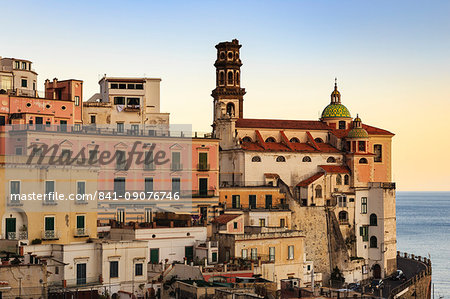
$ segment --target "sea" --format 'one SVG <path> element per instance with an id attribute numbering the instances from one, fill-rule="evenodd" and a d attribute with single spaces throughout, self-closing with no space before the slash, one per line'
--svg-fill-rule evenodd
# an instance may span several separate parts
<path id="1" fill-rule="evenodd" d="M 434 299 L 444 298 L 450 299 L 450 192 L 403 192 L 397 191 L 396 196 L 397 236 L 397 250 L 431 258 L 432 264 L 432 282 L 434 285 Z"/>

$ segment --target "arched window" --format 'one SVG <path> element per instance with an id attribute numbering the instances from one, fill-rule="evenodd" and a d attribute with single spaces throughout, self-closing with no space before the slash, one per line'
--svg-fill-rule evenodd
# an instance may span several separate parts
<path id="1" fill-rule="evenodd" d="M 304 158 L 303 156 L 302 162 L 311 162 L 312 161 L 310 157 L 309 156 L 305 156 Z"/>
<path id="2" fill-rule="evenodd" d="M 233 103 L 228 103 L 226 107 L 226 111 L 227 115 L 232 116 L 234 116 L 235 112 L 235 107 Z"/>
<path id="3" fill-rule="evenodd" d="M 377 226 L 377 215 L 375 214 L 371 214 L 370 217 L 370 225 L 373 226 Z"/>
<path id="4" fill-rule="evenodd" d="M 261 158 L 258 156 L 253 156 L 252 158 L 252 162 L 261 162 Z"/>
<path id="5" fill-rule="evenodd" d="M 236 72 L 236 85 L 239 85 L 240 83 L 240 76 L 239 72 Z"/>
<path id="6" fill-rule="evenodd" d="M 269 143 L 273 143 L 276 142 L 275 138 L 271 137 L 267 137 L 269 138 L 266 138 L 265 142 Z"/>
<path id="7" fill-rule="evenodd" d="M 348 213 L 346 211 L 342 211 L 338 213 L 339 223 L 341 224 L 348 224 Z"/>
<path id="8" fill-rule="evenodd" d="M 344 185 L 349 185 L 349 175 L 345 175 L 344 178 Z"/>
<path id="9" fill-rule="evenodd" d="M 328 163 L 335 163 L 336 161 L 337 160 L 333 157 L 328 157 L 327 162 Z"/>
<path id="10" fill-rule="evenodd" d="M 223 71 L 220 71 L 219 76 L 219 83 L 220 85 L 224 85 L 225 82 L 224 73 Z"/>
<path id="11" fill-rule="evenodd" d="M 377 238 L 375 236 L 371 236 L 370 239 L 370 248 L 377 248 Z"/>
<path id="12" fill-rule="evenodd" d="M 342 177 L 339 173 L 336 177 L 336 184 L 338 185 L 342 185 Z"/>
<path id="13" fill-rule="evenodd" d="M 315 191 L 315 197 L 318 198 L 322 198 L 322 189 L 321 185 L 317 185 L 319 186 L 316 186 Z"/>
<path id="14" fill-rule="evenodd" d="M 290 142 L 293 143 L 300 143 L 299 139 L 295 137 L 294 137 L 290 139 Z"/>
<path id="15" fill-rule="evenodd" d="M 323 143 L 323 139 L 320 138 L 316 138 L 314 139 L 316 143 Z"/>
<path id="16" fill-rule="evenodd" d="M 252 142 L 252 141 L 251 137 L 247 136 L 245 136 L 242 140 L 246 142 Z"/>
<path id="17" fill-rule="evenodd" d="M 228 73 L 228 83 L 229 85 L 233 84 L 233 73 L 234 72 L 230 71 Z"/>
<path id="18" fill-rule="evenodd" d="M 286 162 L 286 160 L 284 156 L 279 156 L 276 158 L 276 162 Z"/>
<path id="19" fill-rule="evenodd" d="M 339 121 L 339 129 L 344 129 L 345 131 L 346 127 L 346 122 L 344 121 Z"/>
<path id="20" fill-rule="evenodd" d="M 359 160 L 359 164 L 368 164 L 368 160 L 366 158 L 362 158 Z"/>

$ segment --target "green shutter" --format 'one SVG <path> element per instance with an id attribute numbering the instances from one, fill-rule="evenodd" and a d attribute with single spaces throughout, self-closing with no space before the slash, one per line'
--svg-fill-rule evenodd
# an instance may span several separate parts
<path id="1" fill-rule="evenodd" d="M 55 218 L 53 217 L 46 217 L 45 220 L 45 230 L 48 231 L 53 231 L 55 227 Z"/>
<path id="2" fill-rule="evenodd" d="M 151 263 L 156 264 L 160 263 L 159 262 L 159 249 L 157 248 L 155 249 L 150 249 L 150 259 Z"/>
<path id="3" fill-rule="evenodd" d="M 363 226 L 361 226 L 360 229 L 360 236 L 363 236 L 364 234 L 363 230 Z"/>
<path id="4" fill-rule="evenodd" d="M 85 216 L 83 215 L 78 215 L 77 218 L 77 229 L 81 229 L 85 228 Z"/>

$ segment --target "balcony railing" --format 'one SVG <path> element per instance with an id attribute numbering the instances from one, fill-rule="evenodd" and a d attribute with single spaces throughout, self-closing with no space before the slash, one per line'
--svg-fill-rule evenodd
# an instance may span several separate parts
<path id="1" fill-rule="evenodd" d="M 201 164 L 197 164 L 197 171 L 209 171 L 210 169 L 210 164 L 200 163 Z"/>
<path id="2" fill-rule="evenodd" d="M 289 206 L 288 204 L 284 204 L 270 205 L 269 206 L 263 205 L 250 205 L 246 204 L 246 205 L 241 204 L 238 206 L 235 205 L 225 206 L 225 209 L 232 210 L 234 209 L 239 210 L 256 210 L 254 211 L 261 210 L 278 210 L 280 211 L 285 210 L 289 210 Z"/>
<path id="3" fill-rule="evenodd" d="M 11 195 L 9 197 L 8 195 L 7 201 L 7 205 L 10 206 L 23 206 L 23 201 L 18 199 L 13 199 Z"/>
<path id="4" fill-rule="evenodd" d="M 55 240 L 59 239 L 59 232 L 55 230 L 44 230 L 42 233 L 42 239 L 45 240 Z"/>
<path id="5" fill-rule="evenodd" d="M 183 164 L 179 163 L 171 163 L 171 170 L 174 171 L 179 171 L 183 169 Z"/>
<path id="6" fill-rule="evenodd" d="M 192 190 L 192 197 L 195 198 L 210 197 L 214 197 L 215 193 L 215 190 Z"/>
<path id="7" fill-rule="evenodd" d="M 89 233 L 87 228 L 75 228 L 74 232 L 74 236 L 77 237 L 85 237 L 89 236 Z"/>

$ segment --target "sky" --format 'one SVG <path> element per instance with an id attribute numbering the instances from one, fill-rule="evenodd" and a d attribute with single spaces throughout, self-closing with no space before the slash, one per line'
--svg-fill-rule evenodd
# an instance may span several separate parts
<path id="1" fill-rule="evenodd" d="M 38 88 L 43 90 L 44 79 L 82 79 L 84 83 L 84 101 L 99 90 L 98 81 L 102 76 L 141 76 L 161 78 L 161 112 L 170 112 L 171 123 L 191 124 L 196 131 L 210 131 L 212 120 L 212 99 L 210 95 L 215 86 L 215 71 L 213 66 L 216 56 L 215 44 L 237 38 L 241 44 L 241 85 L 247 92 L 244 101 L 244 118 L 317 119 L 328 102 L 336 76 L 343 101 L 354 117 L 358 112 L 364 123 L 383 128 L 395 133 L 393 144 L 393 178 L 397 183 L 397 191 L 450 191 L 450 137 L 449 133 L 450 93 L 450 1 L 440 1 L 190 1 L 12 1 L 0 0 L 1 11 L 0 24 L 1 31 L 0 56 L 30 59 L 38 73 Z"/>

